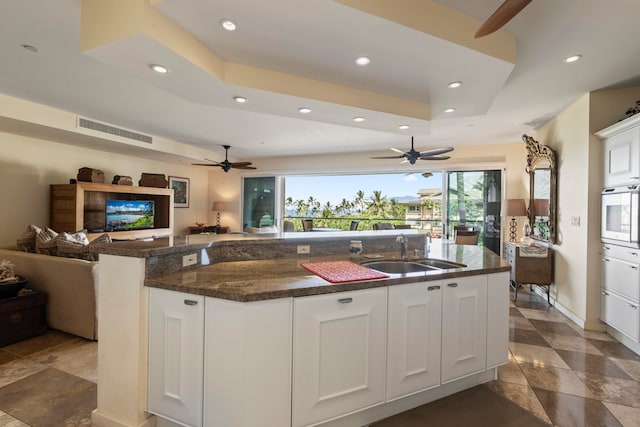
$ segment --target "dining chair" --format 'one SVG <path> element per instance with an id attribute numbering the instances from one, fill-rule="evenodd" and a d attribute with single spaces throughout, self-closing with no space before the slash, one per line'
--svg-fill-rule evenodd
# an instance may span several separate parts
<path id="1" fill-rule="evenodd" d="M 283 231 L 286 232 L 291 232 L 295 231 L 294 224 L 292 221 L 284 220 L 283 223 Z"/>
<path id="2" fill-rule="evenodd" d="M 394 224 L 394 229 L 411 229 L 411 225 L 409 224 L 396 224 L 395 226 Z"/>
<path id="3" fill-rule="evenodd" d="M 458 230 L 455 235 L 454 240 L 455 244 L 466 245 L 478 245 L 479 233 L 481 233 L 477 230 L 472 231 L 462 230 Z"/>
<path id="4" fill-rule="evenodd" d="M 313 220 L 309 219 L 303 219 L 302 221 L 303 231 L 312 231 L 313 229 Z"/>
<path id="5" fill-rule="evenodd" d="M 373 224 L 373 229 L 376 230 L 389 230 L 393 229 L 392 225 L 389 223 L 377 223 Z"/>
<path id="6" fill-rule="evenodd" d="M 359 223 L 361 221 L 357 221 L 353 220 L 350 225 L 350 231 L 354 231 L 358 229 Z"/>

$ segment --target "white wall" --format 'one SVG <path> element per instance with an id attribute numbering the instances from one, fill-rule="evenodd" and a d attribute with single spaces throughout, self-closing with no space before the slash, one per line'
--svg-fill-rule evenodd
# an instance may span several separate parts
<path id="1" fill-rule="evenodd" d="M 0 212 L 0 246 L 15 245 L 16 238 L 26 230 L 27 225 L 32 223 L 40 226 L 49 224 L 49 184 L 67 184 L 70 178 L 76 178 L 78 169 L 85 166 L 102 170 L 105 174 L 105 182 L 110 183 L 114 175 L 126 175 L 132 177 L 136 186 L 142 172 L 157 173 L 190 178 L 190 208 L 174 208 L 174 234 L 182 234 L 187 227 L 199 222 L 207 222 L 210 211 L 208 188 L 208 169 L 192 166 L 175 164 L 118 154 L 7 133 L 0 133 L 0 183 L 0 198 L 2 205 Z"/>

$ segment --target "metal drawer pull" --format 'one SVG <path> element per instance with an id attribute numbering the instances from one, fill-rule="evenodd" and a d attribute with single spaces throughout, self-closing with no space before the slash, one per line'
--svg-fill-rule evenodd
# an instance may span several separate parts
<path id="1" fill-rule="evenodd" d="M 194 300 L 185 299 L 184 302 L 185 305 L 189 305 L 194 306 L 192 305 L 197 305 L 198 301 Z"/>
<path id="2" fill-rule="evenodd" d="M 446 285 L 449 287 L 456 287 L 459 285 L 456 283 L 450 283 Z"/>
<path id="3" fill-rule="evenodd" d="M 351 303 L 353 300 L 353 298 L 349 297 L 347 298 L 342 298 L 338 299 L 338 302 L 341 303 Z"/>
<path id="4" fill-rule="evenodd" d="M 637 305 L 634 305 L 630 303 L 627 303 L 627 305 L 634 309 L 637 309 Z"/>
<path id="5" fill-rule="evenodd" d="M 636 252 L 629 252 L 629 254 L 631 254 L 633 256 L 638 256 L 638 253 Z"/>
<path id="6" fill-rule="evenodd" d="M 628 266 L 632 269 L 636 270 L 639 268 L 636 266 Z"/>
<path id="7" fill-rule="evenodd" d="M 433 285 L 435 286 L 430 286 L 426 289 L 429 291 L 437 290 L 441 288 L 440 287 L 439 285 Z"/>

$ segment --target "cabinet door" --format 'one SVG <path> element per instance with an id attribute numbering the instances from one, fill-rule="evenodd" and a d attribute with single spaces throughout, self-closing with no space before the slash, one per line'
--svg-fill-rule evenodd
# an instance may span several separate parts
<path id="1" fill-rule="evenodd" d="M 616 258 L 604 257 L 603 260 L 604 287 L 617 293 L 624 297 L 637 302 L 639 298 L 640 274 L 639 265 L 636 263 L 630 263 Z"/>
<path id="2" fill-rule="evenodd" d="M 288 427 L 291 422 L 291 370 L 292 298 L 285 298 L 253 302 L 236 302 L 206 297 L 204 422 L 205 426 L 259 427 L 269 426 Z"/>
<path id="3" fill-rule="evenodd" d="M 629 301 L 602 288 L 601 297 L 601 319 L 610 326 L 618 330 L 638 342 L 640 338 L 640 317 L 638 311 L 638 303 Z"/>
<path id="4" fill-rule="evenodd" d="M 471 276 L 444 280 L 443 294 L 442 333 L 442 383 L 447 382 L 482 371 L 486 368 L 487 284 L 487 276 Z"/>
<path id="5" fill-rule="evenodd" d="M 387 288 L 377 288 L 364 290 L 298 298 L 294 299 L 294 314 L 292 420 L 293 426 L 303 426 L 326 420 L 385 402 L 386 310 Z"/>
<path id="6" fill-rule="evenodd" d="M 640 181 L 640 127 L 635 127 L 608 138 L 605 142 L 605 186 L 608 187 Z"/>
<path id="7" fill-rule="evenodd" d="M 487 275 L 487 368 L 491 368 L 508 363 L 509 320 L 509 272 L 498 273 Z"/>
<path id="8" fill-rule="evenodd" d="M 442 281 L 429 282 L 394 286 L 389 287 L 388 294 L 388 334 L 387 357 L 387 401 L 436 386 L 440 384 L 441 321 L 442 293 Z"/>
<path id="9" fill-rule="evenodd" d="M 204 312 L 204 297 L 196 295 L 151 288 L 149 307 L 149 375 L 148 412 L 153 413 L 188 426 L 202 426 L 202 420 Z"/>

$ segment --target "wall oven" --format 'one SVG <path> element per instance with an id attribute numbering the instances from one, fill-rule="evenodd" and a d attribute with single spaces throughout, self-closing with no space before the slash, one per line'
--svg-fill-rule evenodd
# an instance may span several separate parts
<path id="1" fill-rule="evenodd" d="M 601 192 L 601 204 L 602 208 L 601 221 L 601 238 L 603 242 L 629 247 L 640 248 L 640 230 L 639 223 L 640 219 L 639 204 L 640 186 L 636 185 L 631 185 L 627 186 L 606 188 Z"/>

